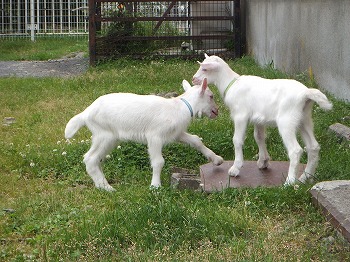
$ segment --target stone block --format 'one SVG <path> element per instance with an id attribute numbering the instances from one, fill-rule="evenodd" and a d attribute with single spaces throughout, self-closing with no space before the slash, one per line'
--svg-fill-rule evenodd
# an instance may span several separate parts
<path id="1" fill-rule="evenodd" d="M 265 169 L 258 169 L 256 161 L 245 161 L 238 177 L 229 177 L 228 172 L 234 161 L 226 161 L 219 166 L 215 166 L 211 163 L 200 166 L 200 175 L 203 186 L 203 190 L 207 192 L 220 191 L 226 188 L 252 187 L 253 188 L 261 186 L 267 187 L 280 186 L 284 184 L 288 173 L 289 163 L 288 161 L 271 161 L 269 167 Z M 304 163 L 300 165 L 298 177 L 301 175 L 305 167 Z"/>
<path id="2" fill-rule="evenodd" d="M 182 189 L 201 190 L 201 180 L 198 174 L 191 174 L 189 170 L 182 169 L 176 168 L 174 173 L 172 174 L 171 179 L 171 185 L 178 189 Z"/>
<path id="3" fill-rule="evenodd" d="M 346 126 L 339 123 L 335 123 L 329 127 L 329 130 L 333 132 L 339 137 L 344 139 L 344 138 L 349 141 L 350 141 L 350 128 Z"/>
<path id="4" fill-rule="evenodd" d="M 350 243 L 350 219 L 349 221 L 350 213 L 350 180 L 336 180 L 334 181 L 326 181 L 318 183 L 311 188 L 310 192 L 312 196 L 313 201 L 322 211 L 324 215 L 327 219 L 344 237 Z"/>

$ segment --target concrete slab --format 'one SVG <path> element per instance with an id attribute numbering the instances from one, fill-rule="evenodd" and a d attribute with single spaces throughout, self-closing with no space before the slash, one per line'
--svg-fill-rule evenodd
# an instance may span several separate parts
<path id="1" fill-rule="evenodd" d="M 228 176 L 228 171 L 234 161 L 225 161 L 221 166 L 215 166 L 211 163 L 200 166 L 200 173 L 203 189 L 205 192 L 220 191 L 226 188 L 253 187 L 253 188 L 261 186 L 268 187 L 280 186 L 284 184 L 287 176 L 289 165 L 289 161 L 271 161 L 270 166 L 266 169 L 258 169 L 256 161 L 245 161 L 238 177 L 232 177 Z M 301 164 L 300 167 L 299 176 L 301 175 L 306 165 Z"/>
<path id="2" fill-rule="evenodd" d="M 333 181 L 326 181 L 318 183 L 311 188 L 310 192 L 312 196 L 314 203 L 321 208 L 322 212 L 335 228 L 343 235 L 345 239 L 350 242 L 350 180 L 337 180 Z"/>
<path id="3" fill-rule="evenodd" d="M 201 180 L 198 174 L 181 173 L 177 172 L 179 173 L 173 173 L 171 177 L 171 186 L 178 189 L 186 189 L 197 190 L 201 190 Z"/>

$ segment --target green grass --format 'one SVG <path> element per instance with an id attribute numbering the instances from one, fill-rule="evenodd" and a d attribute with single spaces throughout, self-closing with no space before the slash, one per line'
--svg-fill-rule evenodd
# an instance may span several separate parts
<path id="1" fill-rule="evenodd" d="M 302 185 L 295 187 L 244 189 L 231 189 L 211 194 L 173 189 L 169 186 L 172 167 L 188 168 L 198 172 L 198 166 L 206 163 L 206 159 L 192 148 L 181 144 L 168 145 L 164 149 L 165 166 L 162 173 L 163 188 L 158 191 L 150 191 L 151 172 L 146 147 L 135 143 L 125 143 L 115 149 L 104 166 L 106 176 L 117 191 L 109 194 L 95 189 L 82 164 L 82 156 L 89 148 L 90 134 L 87 129 L 81 130 L 70 145 L 63 138 L 65 124 L 75 114 L 81 111 L 100 95 L 112 92 L 132 92 L 143 94 L 171 91 L 182 92 L 181 83 L 182 79 L 190 80 L 199 65 L 193 61 L 133 61 L 123 60 L 99 65 L 80 77 L 68 79 L 48 78 L 0 78 L 0 117 L 15 117 L 16 123 L 9 126 L 0 125 L 0 260 L 5 261 L 340 261 L 350 260 L 349 247 L 313 205 L 308 191 L 311 185 Z M 317 172 L 317 180 L 350 179 L 350 167 L 348 163 L 350 148 L 348 143 L 341 142 L 328 131 L 328 126 L 348 115 L 350 105 L 330 97 L 335 106 L 331 112 L 325 112 L 314 106 L 315 133 L 321 145 L 321 159 Z M 190 132 L 201 136 L 205 144 L 228 160 L 233 158 L 232 134 L 233 128 L 228 112 L 213 87 L 220 110 L 220 115 L 216 120 L 197 119 L 190 125 Z M 230 62 L 238 73 L 259 75 L 270 78 L 287 76 L 271 68 L 259 68 L 249 56 Z M 268 132 L 268 146 L 272 160 L 288 160 L 282 143 L 277 131 L 271 128 Z M 254 160 L 257 150 L 250 127 L 243 151 L 247 160 Z M 309 80 L 307 75 L 302 74 L 294 77 L 315 88 L 315 83 Z M 334 241 L 325 240 L 330 236 L 334 237 Z M 3 209 L 14 209 L 12 213 Z"/>
<path id="2" fill-rule="evenodd" d="M 87 53 L 88 49 L 88 40 L 84 37 L 80 37 L 60 38 L 53 37 L 51 38 L 37 38 L 35 42 L 33 42 L 28 39 L 25 40 L 21 39 L 0 39 L 0 61 L 9 61 L 30 60 L 45 61 L 43 60 L 56 59 L 61 58 L 61 57 L 70 53 L 81 52 Z"/>

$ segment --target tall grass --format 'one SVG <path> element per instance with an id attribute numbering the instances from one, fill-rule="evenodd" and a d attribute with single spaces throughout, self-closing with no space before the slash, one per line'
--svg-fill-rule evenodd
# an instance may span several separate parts
<path id="1" fill-rule="evenodd" d="M 0 98 L 1 118 L 13 116 L 17 122 L 9 126 L 1 125 L 0 156 L 0 259 L 6 261 L 310 261 L 345 261 L 350 259 L 349 247 L 338 235 L 312 204 L 308 190 L 311 185 L 292 187 L 245 189 L 229 189 L 212 194 L 172 189 L 169 185 L 172 167 L 184 167 L 198 172 L 198 166 L 207 162 L 202 155 L 186 145 L 178 144 L 167 145 L 164 149 L 165 167 L 162 173 L 163 188 L 158 191 L 150 191 L 151 170 L 145 145 L 133 143 L 124 143 L 113 151 L 105 164 L 105 174 L 116 189 L 116 193 L 108 193 L 95 189 L 81 161 L 84 153 L 88 150 L 91 135 L 87 129 L 81 130 L 70 144 L 63 139 L 64 124 L 75 114 L 81 111 L 100 95 L 112 92 L 131 92 L 146 94 L 168 91 L 182 92 L 181 83 L 182 79 L 190 80 L 198 65 L 192 61 L 141 61 L 119 60 L 114 62 L 103 64 L 74 79 L 42 78 L 0 78 Z M 334 110 L 326 112 L 314 107 L 315 133 L 321 145 L 321 160 L 317 172 L 317 180 L 340 179 L 349 179 L 350 169 L 348 162 L 350 151 L 349 143 L 339 142 L 334 135 L 328 132 L 328 126 L 348 115 L 350 105 L 330 97 L 334 105 Z M 220 110 L 220 115 L 216 120 L 198 119 L 190 125 L 190 131 L 202 137 L 205 144 L 228 160 L 233 158 L 232 133 L 233 128 L 228 112 L 213 87 Z M 289 77 L 271 68 L 259 68 L 249 56 L 229 62 L 239 73 L 260 75 L 268 78 Z M 267 141 L 271 157 L 275 160 L 288 160 L 287 155 L 277 131 L 270 128 Z M 250 128 L 248 132 L 245 147 L 245 158 L 249 160 L 255 159 L 257 148 Z M 315 88 L 315 83 L 302 74 L 294 77 Z"/>

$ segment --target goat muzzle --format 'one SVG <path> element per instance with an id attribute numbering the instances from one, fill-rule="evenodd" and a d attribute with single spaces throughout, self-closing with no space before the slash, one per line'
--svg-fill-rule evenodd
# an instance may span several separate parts
<path id="1" fill-rule="evenodd" d="M 200 78 L 193 77 L 192 82 L 194 85 L 201 85 L 202 84 L 202 80 L 198 79 Z"/>
<path id="2" fill-rule="evenodd" d="M 216 108 L 212 110 L 211 113 L 210 118 L 216 118 L 218 115 L 218 109 Z"/>

